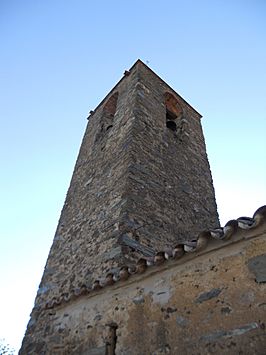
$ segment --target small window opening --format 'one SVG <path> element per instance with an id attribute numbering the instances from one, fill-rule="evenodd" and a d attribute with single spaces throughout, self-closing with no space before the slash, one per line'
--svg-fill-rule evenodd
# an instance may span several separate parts
<path id="1" fill-rule="evenodd" d="M 166 92 L 164 96 L 165 101 L 166 117 L 165 115 L 166 121 L 166 126 L 167 128 L 173 130 L 171 131 L 177 132 L 177 130 L 180 124 L 180 121 L 183 115 L 183 111 L 182 108 L 178 102 L 177 98 L 172 94 L 168 92 Z"/>
<path id="2" fill-rule="evenodd" d="M 109 130 L 113 127 L 115 113 L 116 113 L 118 97 L 118 92 L 116 92 L 108 99 L 103 108 L 103 114 L 101 119 L 102 121 L 102 125 L 103 129 L 102 130 L 103 132 L 107 132 Z"/>
<path id="3" fill-rule="evenodd" d="M 104 142 L 110 134 L 106 134 L 108 133 L 106 132 L 111 130 L 114 124 L 114 117 L 116 112 L 117 106 L 118 96 L 119 96 L 118 92 L 116 92 L 111 96 L 109 97 L 103 106 L 102 113 L 99 124 L 99 130 L 96 135 L 94 143 L 100 144 L 98 143 L 100 142 Z M 102 152 L 104 149 L 105 143 L 104 143 L 101 148 Z"/>
<path id="4" fill-rule="evenodd" d="M 177 117 L 175 114 L 168 110 L 166 110 L 166 121 L 173 120 L 175 120 Z"/>
<path id="5" fill-rule="evenodd" d="M 110 97 L 104 106 L 103 110 L 105 114 L 109 115 L 108 116 L 113 118 L 116 112 L 118 96 L 118 92 L 116 92 Z"/>
<path id="6" fill-rule="evenodd" d="M 113 125 L 109 125 L 106 129 L 106 131 L 107 131 L 113 127 Z"/>
<path id="7" fill-rule="evenodd" d="M 109 329 L 108 330 L 108 338 L 106 344 L 106 355 L 115 355 L 116 346 L 117 340 L 117 336 L 116 332 L 118 327 L 116 323 L 111 323 L 107 325 Z"/>
<path id="8" fill-rule="evenodd" d="M 166 127 L 175 132 L 177 131 L 177 127 L 175 122 L 173 120 L 170 120 L 166 121 Z"/>

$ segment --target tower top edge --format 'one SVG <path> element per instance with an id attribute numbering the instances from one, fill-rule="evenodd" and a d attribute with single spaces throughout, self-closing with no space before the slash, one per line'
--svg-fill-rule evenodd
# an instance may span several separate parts
<path id="1" fill-rule="evenodd" d="M 139 65 L 144 67 L 144 68 L 150 72 L 158 78 L 167 86 L 168 86 L 171 91 L 181 99 L 185 102 L 184 103 L 188 105 L 199 117 L 200 118 L 202 118 L 202 115 L 188 102 L 179 94 L 164 80 L 155 72 L 146 64 L 140 59 L 137 59 L 135 63 L 133 65 L 129 70 L 129 72 L 134 68 Z"/>
<path id="2" fill-rule="evenodd" d="M 144 67 L 144 68 L 155 76 L 177 96 L 187 105 L 200 117 L 198 118 L 202 118 L 202 115 L 191 105 L 180 95 L 165 81 L 157 74 L 146 64 L 140 59 L 137 59 L 135 63 L 131 66 L 129 70 L 125 70 L 124 75 L 107 94 L 95 108 L 93 111 L 94 112 L 100 107 L 107 98 L 110 95 L 116 91 L 119 85 L 130 73 L 132 71 L 137 67 L 140 66 Z"/>

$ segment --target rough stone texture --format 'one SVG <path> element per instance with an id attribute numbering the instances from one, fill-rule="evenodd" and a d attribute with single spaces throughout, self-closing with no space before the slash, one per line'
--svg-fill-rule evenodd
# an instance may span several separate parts
<path id="1" fill-rule="evenodd" d="M 217 289 L 215 288 L 211 290 L 203 293 L 199 295 L 199 296 L 196 300 L 195 302 L 197 303 L 201 303 L 208 300 L 218 296 L 222 290 L 221 289 Z"/>
<path id="2" fill-rule="evenodd" d="M 42 310 L 38 320 L 38 327 L 29 326 L 28 332 L 33 331 L 35 338 L 35 343 L 25 343 L 21 354 L 105 354 L 133 354 L 183 354 L 187 355 L 206 354 L 250 354 L 265 355 L 266 341 L 265 323 L 266 319 L 266 308 L 265 304 L 266 284 L 255 282 L 253 273 L 249 270 L 248 261 L 261 254 L 261 250 L 266 250 L 266 223 L 263 228 L 245 239 L 237 239 L 233 242 L 225 242 L 224 246 L 207 248 L 204 252 L 195 256 L 189 254 L 185 260 L 169 262 L 159 267 L 151 267 L 146 274 L 133 276 L 126 282 L 119 282 L 94 294 L 82 297 L 70 303 L 52 310 Z M 207 295 L 201 303 L 196 301 L 203 295 Z M 107 352 L 111 347 L 114 352 Z"/>
<path id="3" fill-rule="evenodd" d="M 248 266 L 250 270 L 251 271 L 255 274 L 256 280 L 259 283 L 266 283 L 266 254 L 262 255 L 260 255 L 253 258 L 248 262 Z"/>
<path id="4" fill-rule="evenodd" d="M 47 300 L 58 296 L 84 284 L 90 287 L 93 280 L 142 255 L 148 255 L 178 241 L 192 239 L 203 229 L 217 227 L 219 223 L 211 175 L 200 120 L 201 116 L 163 81 L 140 61 L 137 61 L 130 71 L 113 89 L 90 116 L 65 202 L 38 292 L 21 353 L 40 353 L 44 346 L 43 339 L 52 332 L 54 338 L 53 343 L 60 343 L 65 330 L 53 333 L 49 320 L 45 328 L 40 328 L 40 315 Z M 166 105 L 176 116 L 176 132 L 166 127 L 167 112 Z"/>
<path id="5" fill-rule="evenodd" d="M 136 99 L 134 111 L 134 119 L 132 127 L 131 161 L 128 167 L 129 177 L 127 185 L 127 204 L 123 206 L 124 227 L 125 231 L 132 232 L 132 221 L 136 224 L 135 233 L 140 243 L 161 250 L 166 244 L 172 244 L 176 241 L 192 238 L 200 231 L 209 226 L 218 226 L 218 219 L 213 188 L 200 121 L 200 115 L 189 106 L 155 75 L 141 64 L 138 68 L 138 82 L 136 86 Z M 186 132 L 189 136 L 174 132 L 166 128 L 165 100 L 164 95 L 169 91 L 173 94 L 183 111 L 183 115 L 188 122 Z"/>

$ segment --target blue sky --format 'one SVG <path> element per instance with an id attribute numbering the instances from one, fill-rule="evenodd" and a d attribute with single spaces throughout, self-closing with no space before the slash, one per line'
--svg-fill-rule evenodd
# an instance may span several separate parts
<path id="1" fill-rule="evenodd" d="M 144 61 L 198 111 L 203 115 L 202 121 L 215 188 L 221 223 L 241 215 L 251 216 L 257 208 L 266 203 L 266 4 L 264 0 L 222 0 L 115 1 L 56 0 L 36 1 L 1 0 L 0 5 L 0 37 L 1 45 L 0 68 L 0 153 L 2 170 L 0 176 L 1 219 L 0 278 L 1 282 L 0 325 L 0 338 L 4 338 L 17 349 L 20 345 L 34 300 L 70 180 L 84 131 L 88 112 L 96 106 L 138 58 Z"/>

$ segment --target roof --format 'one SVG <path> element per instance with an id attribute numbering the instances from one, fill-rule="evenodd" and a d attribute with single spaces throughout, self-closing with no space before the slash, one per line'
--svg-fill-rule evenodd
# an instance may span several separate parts
<path id="1" fill-rule="evenodd" d="M 121 267 L 117 273 L 109 273 L 105 275 L 99 275 L 99 278 L 94 280 L 92 287 L 88 288 L 85 284 L 60 295 L 59 297 L 54 297 L 44 305 L 44 309 L 51 309 L 55 307 L 72 301 L 84 295 L 94 294 L 104 288 L 109 287 L 117 283 L 125 282 L 130 278 L 137 274 L 142 274 L 152 268 L 156 268 L 158 272 L 162 266 L 168 263 L 173 263 L 182 264 L 189 260 L 196 258 L 200 255 L 207 253 L 211 250 L 220 249 L 236 242 L 250 238 L 256 235 L 260 232 L 262 226 L 266 228 L 266 204 L 256 210 L 253 217 L 241 217 L 228 221 L 225 226 L 214 229 L 202 231 L 196 238 L 189 241 L 186 241 L 181 244 L 173 245 L 172 248 L 168 248 L 154 253 L 153 257 L 142 257 L 133 265 L 125 265 Z"/>

